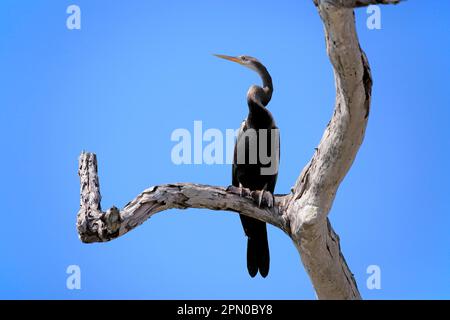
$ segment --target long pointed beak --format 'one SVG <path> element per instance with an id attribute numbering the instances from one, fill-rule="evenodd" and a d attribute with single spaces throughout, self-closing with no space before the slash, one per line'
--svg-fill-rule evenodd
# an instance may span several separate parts
<path id="1" fill-rule="evenodd" d="M 215 54 L 214 55 L 214 56 L 227 60 L 241 64 L 242 64 L 241 60 L 239 58 L 225 55 Z"/>

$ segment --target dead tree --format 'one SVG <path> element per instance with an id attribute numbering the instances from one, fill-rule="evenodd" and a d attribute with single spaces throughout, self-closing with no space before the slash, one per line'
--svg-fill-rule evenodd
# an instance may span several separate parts
<path id="1" fill-rule="evenodd" d="M 302 171 L 290 193 L 282 196 L 275 196 L 274 206 L 270 208 L 259 208 L 253 199 L 258 197 L 258 192 L 244 192 L 244 198 L 221 187 L 184 183 L 169 184 L 151 187 L 141 193 L 121 210 L 113 207 L 103 213 L 100 205 L 101 197 L 99 187 L 96 156 L 92 153 L 82 153 L 79 159 L 79 173 L 81 185 L 81 201 L 76 224 L 81 241 L 86 243 L 110 241 L 125 234 L 139 225 L 158 212 L 169 209 L 200 208 L 238 212 L 271 224 L 283 230 L 292 240 L 298 251 L 319 299 L 361 299 L 354 277 L 347 264 L 341 250 L 338 236 L 333 229 L 327 216 L 332 206 L 338 187 L 351 166 L 364 137 L 370 109 L 372 80 L 368 61 L 360 46 L 355 27 L 353 8 L 373 4 L 396 4 L 400 0 L 313 0 L 317 8 L 324 25 L 327 51 L 334 70 L 336 93 L 334 113 L 312 158 Z"/>

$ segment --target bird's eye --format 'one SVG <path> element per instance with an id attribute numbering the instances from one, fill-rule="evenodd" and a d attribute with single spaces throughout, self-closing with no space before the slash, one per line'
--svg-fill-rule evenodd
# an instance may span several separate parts
<path id="1" fill-rule="evenodd" d="M 248 59 L 244 56 L 242 56 L 241 59 L 242 61 L 246 61 Z"/>

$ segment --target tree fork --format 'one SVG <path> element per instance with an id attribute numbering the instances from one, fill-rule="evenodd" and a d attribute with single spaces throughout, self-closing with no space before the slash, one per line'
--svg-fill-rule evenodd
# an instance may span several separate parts
<path id="1" fill-rule="evenodd" d="M 259 207 L 256 203 L 258 192 L 243 191 L 243 197 L 222 187 L 187 183 L 179 183 L 154 186 L 144 191 L 120 210 L 113 206 L 104 213 L 101 209 L 101 199 L 96 154 L 83 152 L 79 158 L 80 194 L 81 198 L 77 221 L 77 228 L 81 241 L 88 243 L 109 241 L 121 236 L 138 226 L 156 213 L 170 209 L 200 208 L 238 212 L 273 225 L 284 231 L 292 240 L 298 251 L 319 299 L 361 299 L 357 285 L 341 251 L 339 237 L 333 229 L 328 218 L 338 187 L 350 168 L 363 140 L 370 110 L 372 79 L 367 57 L 361 49 L 355 28 L 353 8 L 375 4 L 398 4 L 400 0 L 312 0 L 317 8 L 324 25 L 327 52 L 334 70 L 336 93 L 334 113 L 312 158 L 302 171 L 290 193 L 286 195 L 274 195 L 274 204 L 272 208 Z"/>

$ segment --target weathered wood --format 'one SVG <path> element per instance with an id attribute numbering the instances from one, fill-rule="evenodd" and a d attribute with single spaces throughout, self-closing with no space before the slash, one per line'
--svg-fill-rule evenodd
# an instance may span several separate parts
<path id="1" fill-rule="evenodd" d="M 118 237 L 137 227 L 153 215 L 161 211 L 170 209 L 205 208 L 213 210 L 221 210 L 239 212 L 271 224 L 287 232 L 289 230 L 285 216 L 283 216 L 284 208 L 290 199 L 290 195 L 284 196 L 274 196 L 274 206 L 270 208 L 257 207 L 256 202 L 260 192 L 251 192 L 247 189 L 243 189 L 243 196 L 232 192 L 222 187 L 218 187 L 198 184 L 182 183 L 169 184 L 151 187 L 144 191 L 131 201 L 120 211 L 113 206 L 105 213 L 100 210 L 100 198 L 96 154 L 83 152 L 79 159 L 79 174 L 81 182 L 81 200 L 77 223 L 78 231 L 81 240 L 87 243 L 108 241 Z"/>
<path id="2" fill-rule="evenodd" d="M 355 280 L 345 260 L 340 247 L 339 238 L 331 226 L 328 216 L 340 183 L 350 168 L 363 140 L 370 110 L 372 79 L 369 65 L 366 57 L 360 46 L 355 27 L 353 8 L 373 4 L 397 4 L 399 0 L 314 0 L 324 25 L 327 51 L 334 70 L 336 90 L 336 98 L 334 112 L 317 149 L 311 160 L 301 173 L 289 195 L 274 196 L 274 205 L 270 208 L 259 208 L 256 203 L 259 193 L 242 190 L 244 197 L 221 187 L 184 183 L 169 184 L 152 187 L 144 191 L 121 210 L 113 207 L 103 213 L 100 204 L 101 199 L 97 169 L 97 160 L 94 153 L 82 153 L 79 160 L 79 173 L 81 185 L 81 200 L 77 223 L 78 232 L 81 240 L 86 243 L 109 241 L 128 232 L 158 212 L 173 208 L 183 209 L 190 208 L 203 208 L 239 212 L 250 217 L 269 223 L 281 229 L 291 238 L 299 253 L 319 299 L 361 299 Z"/>

